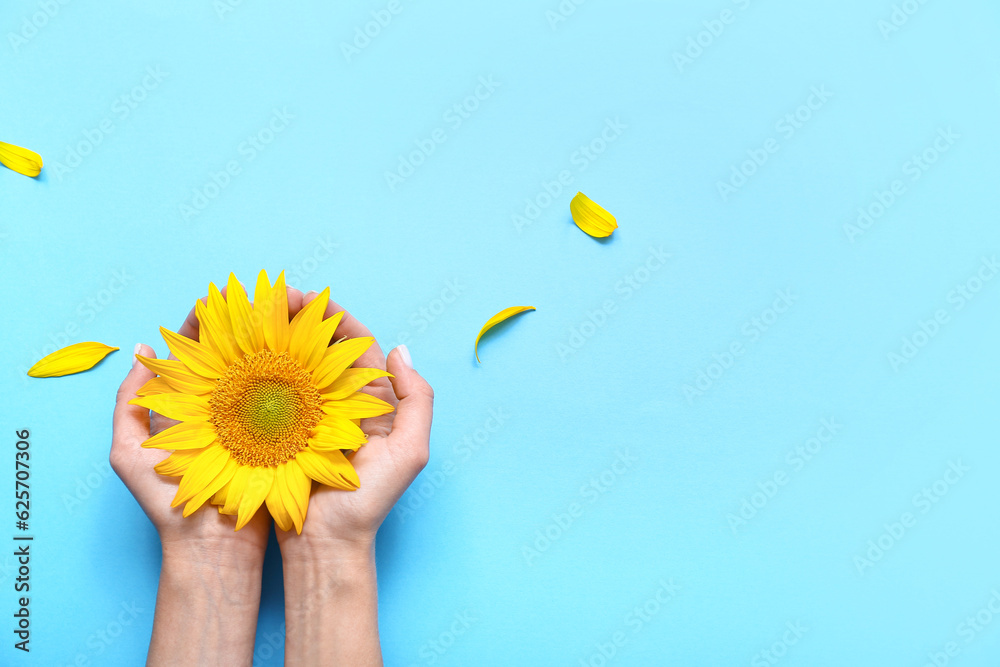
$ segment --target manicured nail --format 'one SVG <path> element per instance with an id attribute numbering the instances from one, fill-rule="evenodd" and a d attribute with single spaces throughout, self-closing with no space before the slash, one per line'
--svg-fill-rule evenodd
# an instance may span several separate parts
<path id="1" fill-rule="evenodd" d="M 138 362 L 138 358 L 135 356 L 141 353 L 142 343 L 137 343 L 135 346 L 133 355 L 132 366 L 135 367 Z"/>
<path id="2" fill-rule="evenodd" d="M 310 301 L 320 294 L 314 290 L 310 290 L 304 294 L 303 299 L 303 303 Z"/>
<path id="3" fill-rule="evenodd" d="M 413 369 L 413 364 L 411 356 L 406 345 L 399 345 L 396 349 L 398 352 L 400 360 L 407 368 Z"/>

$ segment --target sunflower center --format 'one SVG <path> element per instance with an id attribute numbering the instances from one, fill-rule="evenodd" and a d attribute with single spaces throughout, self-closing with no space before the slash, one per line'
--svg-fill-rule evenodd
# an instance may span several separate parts
<path id="1" fill-rule="evenodd" d="M 242 357 L 230 365 L 225 375 L 220 379 L 209 400 L 214 425 L 220 442 L 238 464 L 256 467 L 275 466 L 292 458 L 307 445 L 310 434 L 323 415 L 320 407 L 322 400 L 308 373 L 286 353 L 276 354 L 268 349 Z"/>

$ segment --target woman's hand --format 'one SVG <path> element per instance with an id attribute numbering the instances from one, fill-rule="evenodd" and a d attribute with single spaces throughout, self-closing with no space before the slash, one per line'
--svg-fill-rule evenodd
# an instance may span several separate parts
<path id="1" fill-rule="evenodd" d="M 360 478 L 360 488 L 350 492 L 315 484 L 301 534 L 276 530 L 283 560 L 286 614 L 286 665 L 381 665 L 377 623 L 377 598 L 374 553 L 375 536 L 384 518 L 428 461 L 434 391 L 413 368 L 408 350 L 402 345 L 391 352 L 387 360 L 376 342 L 371 348 L 355 362 L 354 366 L 387 369 L 394 377 L 377 379 L 363 390 L 397 407 L 394 413 L 361 421 L 361 428 L 368 436 L 368 443 L 349 457 Z M 334 338 L 372 336 L 368 329 L 345 311 Z M 344 309 L 329 301 L 324 318 Z M 302 298 L 299 308 L 317 295 L 311 292 Z M 293 307 L 290 293 L 290 316 Z"/>
<path id="2" fill-rule="evenodd" d="M 185 519 L 181 507 L 170 508 L 178 486 L 176 479 L 157 474 L 153 467 L 170 452 L 140 447 L 146 439 L 176 423 L 141 407 L 128 404 L 154 373 L 135 361 L 118 391 L 113 421 L 113 437 L 110 458 L 112 466 L 156 528 L 161 541 L 163 560 L 148 665 L 251 665 L 259 604 L 262 568 L 271 522 L 266 510 L 261 510 L 240 532 L 234 532 L 236 517 L 220 514 L 215 506 L 207 505 Z M 178 333 L 197 340 L 197 320 L 193 310 Z M 139 344 L 134 352 L 150 358 L 156 355 L 151 348 Z"/>

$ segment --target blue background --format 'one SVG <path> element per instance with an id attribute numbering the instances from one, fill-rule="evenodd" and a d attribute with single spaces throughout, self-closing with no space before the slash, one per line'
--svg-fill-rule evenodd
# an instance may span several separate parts
<path id="1" fill-rule="evenodd" d="M 0 169 L 0 260 L 4 265 L 2 422 L 9 475 L 16 429 L 32 430 L 32 654 L 12 648 L 13 558 L 0 556 L 1 663 L 139 665 L 149 641 L 159 562 L 155 531 L 107 465 L 113 395 L 139 340 L 166 353 L 157 326 L 176 327 L 209 282 L 282 270 L 303 290 L 323 287 L 371 328 L 386 350 L 403 340 L 437 393 L 431 463 L 386 521 L 378 541 L 381 635 L 388 665 L 924 665 L 954 642 L 947 665 L 993 665 L 1000 654 L 1000 622 L 987 605 L 1000 586 L 996 422 L 1000 286 L 987 262 L 1000 248 L 997 220 L 999 8 L 987 0 L 916 2 L 877 2 L 707 1 L 562 3 L 550 2 L 440 3 L 371 1 L 337 9 L 318 3 L 45 2 L 13 0 L 0 24 L 0 140 L 33 148 L 47 160 L 37 181 Z M 83 339 L 123 347 L 94 371 L 58 380 L 32 381 L 23 372 L 46 351 Z M 283 634 L 280 558 L 269 550 L 254 664 L 279 666 Z M 580 189 L 616 215 L 621 228 L 605 243 L 585 236 L 569 220 L 569 200 Z M 479 366 L 472 355 L 475 333 L 493 313 L 514 304 L 538 307 L 483 341 Z M 444 139 L 405 179 L 390 186 L 386 176 L 439 129 Z M 898 196 L 867 229 L 851 230 L 862 208 L 875 210 L 897 179 Z M 718 188 L 735 169 L 754 173 L 724 198 Z M 565 169 L 570 184 L 549 200 L 545 190 Z M 625 126 L 611 142 L 598 142 L 609 120 Z M 481 76 L 500 85 L 473 101 Z M 117 625 L 122 605 L 136 605 L 127 626 Z M 457 123 L 453 105 L 476 107 Z M 9 481 L 2 509 L 13 515 Z"/>

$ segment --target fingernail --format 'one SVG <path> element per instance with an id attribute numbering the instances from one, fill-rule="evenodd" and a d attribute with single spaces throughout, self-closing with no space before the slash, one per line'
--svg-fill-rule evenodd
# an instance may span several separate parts
<path id="1" fill-rule="evenodd" d="M 311 300 L 317 296 L 318 296 L 318 292 L 314 290 L 309 290 L 311 291 L 306 292 L 303 298 L 303 302 Z"/>
<path id="2" fill-rule="evenodd" d="M 138 362 L 138 358 L 135 356 L 141 353 L 142 343 L 137 343 L 134 348 L 132 364 L 133 368 Z"/>
<path id="3" fill-rule="evenodd" d="M 398 352 L 400 360 L 407 368 L 413 369 L 413 364 L 411 356 L 408 349 L 406 345 L 400 344 L 396 349 Z"/>

